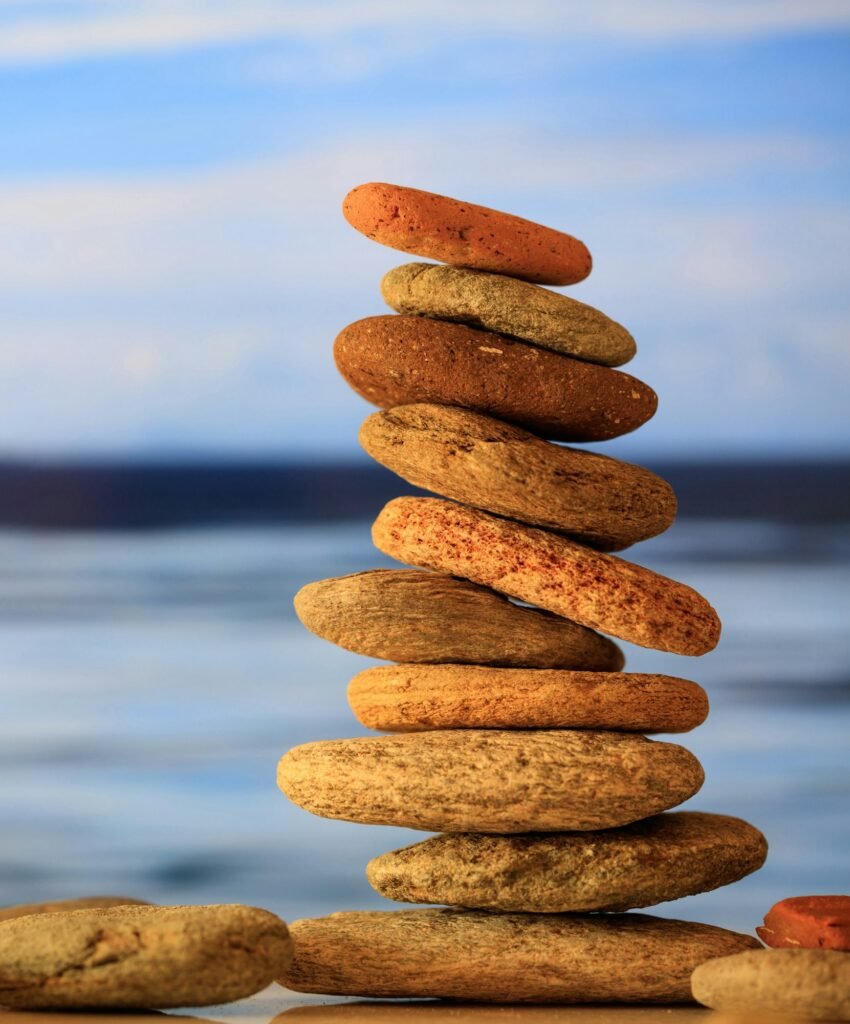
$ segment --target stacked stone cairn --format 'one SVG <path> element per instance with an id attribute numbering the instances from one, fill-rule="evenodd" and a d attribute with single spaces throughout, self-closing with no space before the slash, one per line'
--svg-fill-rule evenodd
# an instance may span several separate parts
<path id="1" fill-rule="evenodd" d="M 293 990 L 377 997 L 435 997 L 496 1002 L 677 1002 L 691 1000 L 690 974 L 707 960 L 759 948 L 756 938 L 697 923 L 626 912 L 733 883 L 763 865 L 767 847 L 762 833 L 738 818 L 695 811 L 669 811 L 698 792 L 704 777 L 699 761 L 684 747 L 642 734 L 688 732 L 708 715 L 707 695 L 696 683 L 666 675 L 623 672 L 624 657 L 610 636 L 647 648 L 697 657 L 715 648 L 721 627 L 713 607 L 692 589 L 613 554 L 670 527 L 677 505 L 670 485 L 643 467 L 552 442 L 599 442 L 630 432 L 652 417 L 658 400 L 649 386 L 616 368 L 636 354 L 632 336 L 602 312 L 543 286 L 578 283 L 591 271 L 591 254 L 576 238 L 511 215 L 406 187 L 373 183 L 350 191 L 342 208 L 352 226 L 378 242 L 440 263 L 408 263 L 387 273 L 382 295 L 397 314 L 365 318 L 343 329 L 335 344 L 336 366 L 355 391 L 382 410 L 365 419 L 359 440 L 370 455 L 408 482 L 439 497 L 399 497 L 385 506 L 372 527 L 378 549 L 413 568 L 368 571 L 309 584 L 295 597 L 298 616 L 311 631 L 351 651 L 393 663 L 364 670 L 350 683 L 349 701 L 360 722 L 384 735 L 308 743 L 289 751 L 279 764 L 279 786 L 294 803 L 320 816 L 440 833 L 372 860 L 366 871 L 373 888 L 393 900 L 439 907 L 344 913 L 294 922 L 295 956 L 282 982 Z"/>

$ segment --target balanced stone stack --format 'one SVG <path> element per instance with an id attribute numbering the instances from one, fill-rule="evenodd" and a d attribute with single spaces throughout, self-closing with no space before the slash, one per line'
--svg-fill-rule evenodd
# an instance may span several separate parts
<path id="1" fill-rule="evenodd" d="M 368 454 L 410 483 L 439 497 L 401 497 L 387 504 L 373 526 L 373 541 L 381 551 L 414 568 L 369 571 L 309 584 L 296 597 L 296 611 L 309 630 L 354 652 L 394 663 L 361 671 L 350 684 L 349 700 L 360 722 L 386 735 L 305 744 L 281 760 L 278 784 L 295 804 L 325 817 L 441 833 L 374 859 L 366 870 L 373 888 L 394 900 L 443 908 L 341 913 L 292 925 L 296 953 L 282 983 L 299 991 L 390 997 L 441 997 L 502 1002 L 675 1002 L 691 999 L 690 973 L 708 959 L 759 947 L 755 939 L 717 927 L 626 912 L 729 884 L 762 866 L 767 850 L 762 834 L 738 818 L 699 812 L 669 812 L 700 789 L 704 771 L 689 750 L 642 734 L 689 731 L 708 715 L 707 695 L 696 683 L 666 675 L 625 673 L 623 653 L 610 636 L 658 650 L 696 656 L 715 648 L 721 627 L 714 609 L 695 590 L 610 553 L 665 531 L 674 519 L 677 501 L 669 485 L 645 468 L 553 442 L 600 442 L 634 430 L 654 415 L 657 397 L 647 385 L 616 368 L 636 353 L 630 333 L 601 312 L 543 286 L 572 284 L 588 276 L 592 259 L 581 241 L 508 214 L 404 187 L 369 183 L 350 192 L 342 208 L 350 224 L 377 242 L 446 264 L 408 263 L 386 274 L 382 295 L 397 314 L 367 318 L 344 328 L 335 345 L 337 367 L 356 392 L 382 409 L 365 420 L 359 437 Z"/>

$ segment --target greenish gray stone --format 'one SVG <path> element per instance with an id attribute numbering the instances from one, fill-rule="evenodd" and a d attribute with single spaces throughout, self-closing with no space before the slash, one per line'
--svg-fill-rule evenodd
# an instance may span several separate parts
<path id="1" fill-rule="evenodd" d="M 619 366 L 633 358 L 637 349 L 634 340 L 626 329 L 596 309 L 572 298 L 537 285 L 502 275 L 437 264 L 409 263 L 395 268 L 386 274 L 381 283 L 382 294 L 389 306 L 398 312 L 455 321 L 512 336 L 560 353 L 607 366 Z"/>

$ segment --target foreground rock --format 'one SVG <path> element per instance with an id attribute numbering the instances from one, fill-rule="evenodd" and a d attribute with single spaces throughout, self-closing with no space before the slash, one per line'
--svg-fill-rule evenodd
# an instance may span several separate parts
<path id="1" fill-rule="evenodd" d="M 381 291 L 386 303 L 399 313 L 421 315 L 459 322 L 512 336 L 561 353 L 604 365 L 617 366 L 628 362 L 636 353 L 635 341 L 626 329 L 596 309 L 572 298 L 509 276 L 425 263 L 409 263 L 390 270 L 381 281 Z"/>
<path id="2" fill-rule="evenodd" d="M 449 730 L 314 742 L 293 748 L 279 761 L 278 784 L 292 802 L 321 817 L 445 832 L 506 833 L 603 829 L 629 823 L 671 808 L 692 796 L 703 785 L 703 770 L 693 754 L 679 746 L 626 733 L 561 730 L 549 731 Z"/>
<path id="3" fill-rule="evenodd" d="M 514 215 L 417 189 L 385 183 L 368 183 L 350 190 L 343 202 L 343 215 L 353 227 L 374 241 L 402 251 L 450 264 L 503 274 L 545 284 L 564 285 L 580 281 L 590 273 L 592 265 L 590 253 L 582 242 L 569 235 Z"/>
<path id="4" fill-rule="evenodd" d="M 574 728 L 645 732 L 684 732 L 701 725 L 708 713 L 708 701 L 704 690 L 694 682 L 670 676 L 592 671 L 483 667 L 471 665 L 420 665 L 402 664 L 365 669 L 352 680 L 348 689 L 348 700 L 359 721 L 372 730 L 401 732 L 442 729 L 493 728 L 497 729 Z"/>
<path id="5" fill-rule="evenodd" d="M 450 663 L 542 667 L 573 667 L 597 671 L 622 668 L 623 654 L 612 641 L 568 620 L 543 611 L 517 606 L 493 591 L 447 575 L 413 570 L 375 570 L 309 583 L 295 597 L 295 609 L 301 622 L 312 632 L 355 653 L 399 662 Z"/>
<path id="6" fill-rule="evenodd" d="M 690 976 L 694 968 L 708 959 L 753 948 L 757 940 L 712 926 L 629 914 L 612 916 L 501 914 L 456 910 L 410 910 L 406 911 L 337 913 L 324 918 L 295 921 L 292 926 L 296 954 L 280 982 L 295 991 L 396 998 L 442 998 L 501 1003 L 575 1003 L 592 1002 L 671 1003 L 691 1000 Z"/>
<path id="7" fill-rule="evenodd" d="M 549 835 L 495 836 L 475 834 L 442 835 L 374 858 L 367 867 L 368 882 L 380 893 L 393 900 L 414 903 L 435 903 L 490 910 L 553 913 L 560 912 L 619 911 L 647 907 L 730 884 L 763 866 L 767 851 L 766 841 L 759 831 L 738 818 L 697 812 L 673 812 L 608 831 Z"/>
<path id="8" fill-rule="evenodd" d="M 700 965 L 694 972 L 692 980 L 692 994 L 698 1002 L 717 1010 L 755 1014 L 761 1016 L 772 1014 L 793 1015 L 806 1019 L 841 1021 L 850 1021 L 850 956 L 840 951 L 805 949 L 763 949 L 730 955 Z"/>
<path id="9" fill-rule="evenodd" d="M 389 556 L 415 566 L 461 576 L 563 616 L 588 627 L 643 646 L 679 654 L 701 655 L 715 648 L 720 636 L 720 620 L 711 605 L 694 589 L 619 558 L 589 549 L 562 536 L 498 518 L 451 502 L 428 498 L 399 498 L 387 503 L 372 527 L 374 545 Z"/>
<path id="10" fill-rule="evenodd" d="M 97 896 L 27 904 L 22 904 L 0 908 L 0 922 L 26 916 L 49 913 L 64 912 L 83 909 L 103 909 L 116 906 L 143 906 L 150 905 L 147 901 L 126 897 Z"/>
<path id="11" fill-rule="evenodd" d="M 420 404 L 398 407 L 371 415 L 362 424 L 358 440 L 371 457 L 414 485 L 468 505 L 534 525 L 564 532 L 587 544 L 606 550 L 618 550 L 663 532 L 674 522 L 677 504 L 671 485 L 645 468 L 593 453 L 549 443 L 518 427 L 469 410 L 447 406 Z"/>
<path id="12" fill-rule="evenodd" d="M 293 949 L 286 925 L 276 916 L 259 908 L 225 905 L 200 907 L 127 906 L 37 915 L 4 922 L 0 930 L 0 1005 L 18 1008 L 166 1008 L 226 1003 L 252 995 L 267 986 L 287 969 Z"/>
<path id="13" fill-rule="evenodd" d="M 657 395 L 647 385 L 624 372 L 581 361 L 490 332 L 484 332 L 459 324 L 414 316 L 392 315 L 365 318 L 346 327 L 338 336 L 333 349 L 338 370 L 355 391 L 380 408 L 424 402 L 468 408 L 523 426 L 541 437 L 567 441 L 601 441 L 629 433 L 650 419 L 657 407 Z"/>

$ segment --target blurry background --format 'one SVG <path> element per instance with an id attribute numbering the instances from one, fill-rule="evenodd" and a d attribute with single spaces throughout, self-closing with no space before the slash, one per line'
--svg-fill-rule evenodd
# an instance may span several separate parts
<path id="1" fill-rule="evenodd" d="M 275 760 L 292 744 L 360 733 L 343 696 L 348 678 L 368 663 L 307 635 L 290 610 L 295 589 L 310 580 L 387 563 L 370 545 L 368 523 L 386 498 L 411 489 L 368 463 L 355 440 L 367 407 L 335 373 L 330 352 L 335 333 L 351 320 L 382 312 L 379 276 L 407 258 L 356 235 L 338 212 L 343 193 L 365 180 L 396 181 L 516 212 L 578 235 L 594 253 L 593 277 L 569 291 L 628 325 L 640 349 L 629 369 L 660 392 L 660 412 L 639 433 L 597 448 L 659 470 L 681 493 L 681 521 L 628 556 L 696 586 L 717 606 L 725 625 L 720 649 L 697 661 L 628 648 L 629 669 L 686 675 L 707 686 L 714 714 L 683 742 L 701 757 L 709 777 L 692 806 L 740 815 L 762 828 L 772 844 L 767 868 L 738 886 L 659 909 L 747 930 L 782 896 L 848 889 L 850 680 L 850 415 L 848 121 L 850 10 L 845 2 L 655 0 L 651 2 L 292 3 L 251 0 L 0 0 L 0 903 L 111 891 L 169 902 L 257 902 L 292 917 L 354 907 L 390 906 L 370 891 L 362 870 L 368 857 L 421 836 L 316 819 L 290 806 L 274 787 Z"/>

